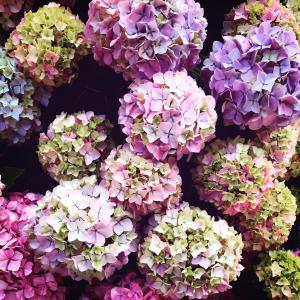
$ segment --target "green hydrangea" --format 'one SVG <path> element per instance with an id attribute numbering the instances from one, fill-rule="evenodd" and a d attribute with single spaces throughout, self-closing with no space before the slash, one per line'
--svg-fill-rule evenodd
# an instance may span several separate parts
<path id="1" fill-rule="evenodd" d="M 300 300 L 300 257 L 297 256 L 297 254 L 290 251 L 280 250 L 275 251 L 271 251 L 262 256 L 260 264 L 256 267 L 256 273 L 259 279 L 259 281 L 263 281 L 267 292 L 272 299 L 277 299 Z"/>
<path id="2" fill-rule="evenodd" d="M 113 142 L 108 136 L 112 128 L 112 124 L 106 119 L 104 115 L 94 115 L 93 111 L 76 113 L 71 115 L 63 113 L 57 117 L 48 127 L 47 135 L 43 133 L 40 136 L 38 154 L 39 159 L 43 167 L 50 176 L 57 181 L 64 180 L 70 180 L 92 175 L 98 173 L 101 162 L 106 158 L 113 146 Z"/>
<path id="3" fill-rule="evenodd" d="M 298 23 L 300 22 L 300 1 L 298 0 L 287 0 L 287 7 L 291 9 L 294 13 L 295 17 L 296 16 Z"/>
<path id="4" fill-rule="evenodd" d="M 87 54 L 87 46 L 84 41 L 83 34 L 84 24 L 67 9 L 55 3 L 51 3 L 41 8 L 36 12 L 28 12 L 20 23 L 12 33 L 6 44 L 6 49 L 11 57 L 15 57 L 18 61 L 19 66 L 23 69 L 26 74 L 36 81 L 50 87 L 57 87 L 63 84 L 70 83 L 76 75 L 78 67 L 78 62 L 83 56 Z"/>
<path id="5" fill-rule="evenodd" d="M 243 268 L 240 264 L 243 246 L 241 236 L 223 220 L 216 221 L 205 212 L 198 208 L 190 207 L 188 203 L 184 202 L 179 206 L 174 208 L 168 209 L 164 215 L 159 214 L 155 214 L 151 223 L 152 228 L 143 242 L 140 246 L 138 254 L 138 261 L 141 271 L 145 273 L 147 277 L 147 281 L 151 286 L 165 297 L 170 297 L 173 299 L 180 299 L 187 296 L 191 299 L 206 299 L 209 295 L 221 292 L 230 288 L 230 282 L 236 280 Z"/>

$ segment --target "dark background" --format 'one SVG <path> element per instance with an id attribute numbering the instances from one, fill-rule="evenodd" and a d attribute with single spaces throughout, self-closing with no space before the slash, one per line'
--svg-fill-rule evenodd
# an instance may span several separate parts
<path id="1" fill-rule="evenodd" d="M 69 113 L 92 110 L 97 114 L 105 114 L 115 126 L 113 132 L 113 137 L 117 145 L 125 142 L 125 138 L 117 123 L 117 118 L 119 103 L 118 99 L 125 94 L 130 83 L 123 80 L 122 76 L 107 68 L 99 67 L 91 56 L 81 61 L 78 78 L 72 84 L 55 90 L 47 108 L 43 108 L 41 120 L 44 133 L 57 114 L 64 111 Z M 10 189 L 12 191 L 29 191 L 39 193 L 44 193 L 48 190 L 53 188 L 57 183 L 44 173 L 38 161 L 36 153 L 38 141 L 38 133 L 31 140 L 24 145 L 17 147 L 8 147 L 0 144 L 0 168 L 13 167 L 24 170 L 22 174 Z M 259 259 L 254 255 L 245 255 L 242 264 L 247 268 L 242 273 L 238 281 L 234 283 L 232 291 L 208 299 L 221 300 L 263 300 L 267 299 L 262 286 L 257 280 L 252 269 Z M 211 49 L 213 41 L 221 39 L 222 24 L 224 15 L 233 7 L 243 2 L 236 0 L 200 0 L 200 4 L 204 8 L 206 17 L 208 21 L 208 35 L 204 49 L 201 54 L 204 57 L 208 55 Z M 201 207 L 216 217 L 221 216 L 212 206 L 199 201 L 191 183 L 190 166 L 184 159 L 179 162 L 183 183 L 184 200 Z M 219 118 L 217 132 L 217 136 L 222 138 L 239 134 L 249 136 L 249 132 L 241 132 L 235 127 L 222 127 L 222 118 Z M 87 20 L 88 0 L 78 0 L 73 11 L 85 22 Z M 70 300 L 77 299 L 83 288 L 84 282 L 74 284 L 67 280 L 67 285 L 71 286 L 72 290 L 68 297 Z M 298 241 L 297 235 L 298 225 L 295 226 L 289 240 L 285 246 L 290 249 L 296 248 Z M 133 258 L 123 271 L 128 270 L 136 270 L 136 266 Z M 37 1 L 35 9 L 51 1 Z"/>

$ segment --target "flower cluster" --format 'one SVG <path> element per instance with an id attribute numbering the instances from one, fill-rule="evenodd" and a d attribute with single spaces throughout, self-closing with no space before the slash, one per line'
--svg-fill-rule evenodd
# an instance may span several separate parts
<path id="1" fill-rule="evenodd" d="M 179 170 L 175 161 L 171 159 L 165 163 L 143 158 L 133 153 L 130 149 L 128 145 L 125 145 L 113 150 L 112 151 L 101 167 L 101 176 L 103 179 L 102 183 L 108 189 L 111 199 L 123 204 L 125 209 L 131 211 L 135 216 L 144 215 L 155 212 L 160 213 L 166 208 L 179 203 L 181 195 L 181 178 L 179 174 Z"/>
<path id="2" fill-rule="evenodd" d="M 259 209 L 255 212 L 245 212 L 237 216 L 236 222 L 237 228 L 242 234 L 246 250 L 253 251 L 263 251 L 263 250 L 276 248 L 286 242 L 296 219 L 296 213 L 297 209 L 296 200 L 289 189 L 285 185 L 283 182 L 275 182 L 275 187 L 267 190 L 261 195 L 261 203 Z"/>
<path id="3" fill-rule="evenodd" d="M 297 127 L 289 125 L 289 126 L 281 128 L 274 130 L 265 130 L 257 133 L 257 144 L 264 148 L 268 156 L 273 163 L 274 168 L 275 167 L 277 175 L 282 178 L 286 177 L 287 168 L 291 166 L 292 159 L 296 153 L 297 139 L 298 141 L 299 130 Z"/>
<path id="4" fill-rule="evenodd" d="M 92 45 L 95 59 L 102 65 L 109 65 L 117 72 L 123 73 L 124 79 L 151 79 L 155 73 L 175 70 L 190 69 L 199 63 L 199 54 L 202 49 L 206 34 L 207 21 L 203 16 L 203 9 L 193 0 L 167 0 L 163 1 L 149 0 L 118 0 L 114 1 L 94 0 L 90 3 L 89 12 L 89 19 L 85 28 L 85 35 L 88 42 Z"/>
<path id="5" fill-rule="evenodd" d="M 64 288 L 60 287 L 52 274 L 42 270 L 40 264 L 34 262 L 34 255 L 28 246 L 28 237 L 27 232 L 33 225 L 35 221 L 36 202 L 43 196 L 31 193 L 20 194 L 22 193 L 12 193 L 8 198 L 0 197 L 0 218 L 1 222 L 0 229 L 1 234 L 0 239 L 0 299 L 14 299 L 18 300 L 29 299 L 55 299 L 64 299 Z"/>
<path id="6" fill-rule="evenodd" d="M 36 98 L 36 90 L 32 84 L 31 80 L 26 79 L 22 73 L 18 71 L 16 64 L 17 64 L 16 60 L 8 57 L 5 51 L 0 46 L 0 139 L 12 144 L 22 143 L 31 136 L 34 131 L 38 131 L 40 127 L 40 111 L 39 104 Z"/>
<path id="7" fill-rule="evenodd" d="M 119 124 L 121 124 L 123 132 L 128 135 L 127 142 L 130 143 L 135 152 L 161 160 L 165 159 L 169 155 L 176 155 L 179 160 L 184 154 L 197 153 L 204 147 L 204 143 L 210 140 L 214 137 L 215 127 L 217 116 L 215 109 L 215 100 L 210 96 L 205 95 L 202 89 L 198 88 L 195 80 L 188 76 L 186 72 L 170 72 L 164 73 L 158 73 L 153 76 L 153 81 L 134 82 L 130 87 L 130 92 L 120 100 L 121 104 L 119 111 Z"/>
<path id="8" fill-rule="evenodd" d="M 107 190 L 97 184 L 95 175 L 81 180 L 63 181 L 52 192 L 48 191 L 43 199 L 38 202 L 39 209 L 36 215 L 36 223 L 30 245 L 36 252 L 37 258 L 45 268 L 64 276 L 70 276 L 76 280 L 84 279 L 89 280 L 96 278 L 102 280 L 111 276 L 115 270 L 119 269 L 128 262 L 128 255 L 136 250 L 137 236 L 131 215 L 122 208 L 109 200 L 109 194 Z"/>
<path id="9" fill-rule="evenodd" d="M 23 71 L 35 81 L 49 87 L 57 87 L 63 84 L 70 83 L 76 75 L 78 60 L 88 52 L 83 37 L 84 24 L 66 9 L 55 3 L 51 3 L 41 8 L 36 12 L 28 12 L 20 23 L 12 33 L 5 46 L 10 56 L 15 57 Z"/>
<path id="10" fill-rule="evenodd" d="M 270 22 L 264 22 L 259 26 L 250 30 L 246 36 L 237 35 L 224 37 L 224 43 L 215 42 L 209 58 L 205 60 L 202 72 L 203 78 L 208 84 L 213 96 L 222 104 L 222 110 L 225 125 L 236 124 L 243 128 L 248 127 L 252 130 L 257 130 L 263 128 L 274 128 L 283 127 L 294 123 L 300 114 L 300 101 L 298 96 L 300 88 L 300 67 L 299 63 L 300 49 L 294 32 L 285 30 L 279 26 L 271 27 Z"/>
<path id="11" fill-rule="evenodd" d="M 260 264 L 256 267 L 256 273 L 259 281 L 264 281 L 265 289 L 272 299 L 293 300 L 298 300 L 300 297 L 300 280 L 299 276 L 300 268 L 300 259 L 297 254 L 290 251 L 282 250 L 277 250 L 275 251 L 271 251 L 266 254 L 262 256 Z"/>
<path id="12" fill-rule="evenodd" d="M 0 5 L 0 25 L 4 30 L 8 30 L 13 28 L 19 23 L 22 14 L 30 9 L 31 9 L 33 0 L 1 0 Z"/>
<path id="13" fill-rule="evenodd" d="M 270 22 L 272 26 L 279 26 L 288 30 L 293 30 L 296 34 L 298 39 L 300 40 L 300 27 L 292 11 L 281 4 L 279 0 L 248 0 L 248 2 L 242 4 L 236 8 L 235 8 L 228 14 L 225 17 L 223 34 L 228 35 L 247 34 L 253 27 L 258 26 L 263 22 Z"/>
<path id="14" fill-rule="evenodd" d="M 112 127 L 111 123 L 102 115 L 96 116 L 92 111 L 87 112 L 82 112 L 70 115 L 63 113 L 57 117 L 48 127 L 47 135 L 42 133 L 40 136 L 38 154 L 39 159 L 43 167 L 54 180 L 70 180 L 95 174 L 101 161 L 106 158 L 113 146 L 112 140 L 108 136 Z"/>
<path id="15" fill-rule="evenodd" d="M 192 171 L 193 179 L 201 200 L 208 201 L 212 203 L 225 214 L 230 215 L 235 215 L 250 211 L 257 211 L 260 206 L 262 193 L 266 190 L 274 186 L 275 170 L 271 162 L 266 158 L 266 154 L 264 150 L 246 142 L 238 137 L 233 140 L 229 139 L 226 141 L 216 140 L 209 145 L 205 149 L 195 160 L 196 166 Z"/>
<path id="16" fill-rule="evenodd" d="M 299 23 L 300 19 L 300 4 L 298 0 L 287 0 L 287 4 L 288 8 L 290 8 L 293 12 L 296 18 L 298 23 Z"/>
<path id="17" fill-rule="evenodd" d="M 188 203 L 184 202 L 181 206 L 167 210 L 165 215 L 156 214 L 154 217 L 153 226 L 145 240 L 140 246 L 138 261 L 140 269 L 146 274 L 148 283 L 153 288 L 163 295 L 173 297 L 179 299 L 186 297 L 200 299 L 206 299 L 208 295 L 218 293 L 226 290 L 230 288 L 230 282 L 237 279 L 242 269 L 240 263 L 243 244 L 241 238 L 232 227 L 229 227 L 227 223 L 223 220 L 216 221 L 205 212 L 197 208 L 189 207 Z"/>
<path id="18" fill-rule="evenodd" d="M 298 136 L 296 140 L 297 144 L 296 145 L 296 151 L 291 160 L 291 162 L 285 177 L 288 179 L 291 177 L 295 178 L 299 176 L 300 176 L 300 119 L 298 119 L 294 126 L 298 131 L 299 132 Z"/>

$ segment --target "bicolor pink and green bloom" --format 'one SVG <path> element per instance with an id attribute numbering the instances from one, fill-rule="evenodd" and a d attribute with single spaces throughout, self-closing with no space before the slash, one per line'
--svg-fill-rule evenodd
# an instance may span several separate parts
<path id="1" fill-rule="evenodd" d="M 76 280 L 97 278 L 102 280 L 111 276 L 117 270 L 121 269 L 128 261 L 129 254 L 137 250 L 137 238 L 136 227 L 131 214 L 125 211 L 121 205 L 118 206 L 110 200 L 109 192 L 97 183 L 95 175 L 80 180 L 62 181 L 52 192 L 48 191 L 44 197 L 38 203 L 39 209 L 36 214 L 36 224 L 33 230 L 30 245 L 35 250 L 37 258 L 44 268 L 62 276 L 70 276 Z"/>
<path id="2" fill-rule="evenodd" d="M 38 156 L 41 164 L 45 170 L 51 177 L 57 181 L 62 180 L 70 180 L 87 176 L 98 174 L 99 170 L 100 164 L 107 156 L 113 147 L 112 139 L 109 137 L 112 127 L 110 121 L 106 119 L 104 115 L 95 115 L 93 112 L 89 111 L 67 115 L 66 113 L 62 113 L 49 125 L 47 134 L 41 133 L 39 141 Z"/>
<path id="3" fill-rule="evenodd" d="M 231 288 L 230 282 L 235 281 L 243 268 L 240 264 L 242 256 L 243 243 L 240 235 L 223 220 L 216 221 L 205 212 L 198 208 L 190 207 L 188 203 L 184 202 L 179 207 L 168 209 L 165 214 L 155 214 L 151 223 L 151 228 L 147 235 L 144 242 L 140 245 L 138 255 L 138 262 L 140 269 L 146 276 L 147 282 L 152 288 L 165 297 L 171 297 L 171 299 L 180 299 L 187 297 L 194 299 L 205 299 L 210 295 L 225 291 Z"/>
<path id="4" fill-rule="evenodd" d="M 88 53 L 87 45 L 84 41 L 83 33 L 84 25 L 79 19 L 68 10 L 55 3 L 51 3 L 42 7 L 36 12 L 28 12 L 21 22 L 11 34 L 5 46 L 7 51 L 10 56 L 16 58 L 19 66 L 25 74 L 38 83 L 48 87 L 57 87 L 71 82 L 77 75 L 79 60 Z"/>
<path id="5" fill-rule="evenodd" d="M 149 0 L 118 0 L 114 1 L 94 0 L 90 2 L 89 19 L 85 28 L 85 37 L 92 47 L 95 60 L 101 64 L 111 66 L 117 73 L 122 73 L 125 79 L 151 79 L 155 73 L 191 69 L 200 62 L 199 55 L 206 37 L 207 20 L 203 17 L 204 12 L 200 5 L 193 0 L 169 0 L 163 1 Z"/>
<path id="6" fill-rule="evenodd" d="M 248 127 L 252 130 L 271 129 L 287 126 L 294 123 L 300 117 L 300 101 L 299 97 L 300 83 L 300 66 L 299 61 L 300 49 L 294 32 L 277 26 L 272 27 L 270 22 L 263 22 L 257 27 L 252 28 L 246 35 L 224 36 L 224 43 L 216 41 L 213 46 L 213 50 L 210 54 L 209 58 L 205 60 L 202 72 L 202 78 L 217 101 L 221 105 L 225 125 L 237 125 L 243 128 Z"/>
<path id="7" fill-rule="evenodd" d="M 190 77 L 186 72 L 170 72 L 165 73 L 158 73 L 153 76 L 153 80 L 149 81 L 137 81 L 131 84 L 129 93 L 120 100 L 121 104 L 119 111 L 119 123 L 122 127 L 122 131 L 128 136 L 126 140 L 131 146 L 133 151 L 142 155 L 159 160 L 163 160 L 170 155 L 174 156 L 179 160 L 182 156 L 200 152 L 203 148 L 206 142 L 210 141 L 214 136 L 217 117 L 214 98 L 210 96 L 206 96 L 202 89 L 198 87 L 196 81 Z"/>
<path id="8" fill-rule="evenodd" d="M 165 162 L 161 162 L 154 160 L 146 159 L 132 152 L 127 144 L 113 150 L 101 166 L 101 172 L 102 184 L 108 189 L 111 199 L 117 203 L 121 203 L 125 209 L 130 211 L 137 217 L 151 213 L 158 213 L 162 212 L 166 209 L 179 203 L 181 196 L 181 184 L 182 182 L 176 160 L 170 159 Z"/>

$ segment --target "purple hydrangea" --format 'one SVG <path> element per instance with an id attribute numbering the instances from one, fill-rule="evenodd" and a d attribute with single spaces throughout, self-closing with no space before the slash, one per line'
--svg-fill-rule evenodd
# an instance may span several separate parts
<path id="1" fill-rule="evenodd" d="M 192 69 L 199 61 L 199 55 L 206 37 L 207 22 L 203 15 L 203 9 L 193 0 L 115 0 L 94 0 L 90 3 L 89 18 L 85 30 L 86 39 L 92 45 L 95 59 L 102 65 L 110 65 L 117 73 L 123 73 L 124 79 L 151 79 L 155 73 L 173 70 Z"/>
<path id="2" fill-rule="evenodd" d="M 300 70 L 299 66 L 300 50 L 294 32 L 276 26 L 272 27 L 269 22 L 264 22 L 258 27 L 254 28 L 245 36 L 238 35 L 233 37 L 229 36 L 224 37 L 224 43 L 215 42 L 209 58 L 205 60 L 202 75 L 209 87 L 213 96 L 222 104 L 222 109 L 225 125 L 234 124 L 256 130 L 263 128 L 278 128 L 294 123 L 300 114 Z"/>

